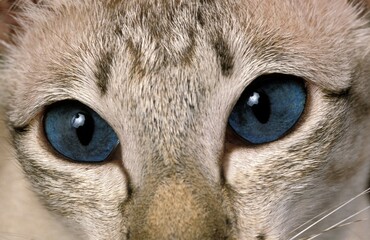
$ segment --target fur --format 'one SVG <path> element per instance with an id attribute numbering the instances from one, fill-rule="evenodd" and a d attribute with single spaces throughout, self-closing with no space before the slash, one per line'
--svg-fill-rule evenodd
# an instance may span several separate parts
<path id="1" fill-rule="evenodd" d="M 26 239 L 33 234 L 36 239 L 119 239 L 254 239 L 258 240 L 299 239 L 317 234 L 370 204 L 366 196 L 361 196 L 296 238 L 300 225 L 366 190 L 370 168 L 369 131 L 370 22 L 366 17 L 366 4 L 335 0 L 290 1 L 286 0 L 171 1 L 117 0 L 55 0 L 36 3 L 25 1 L 18 3 L 17 15 L 19 27 L 6 49 L 0 75 L 5 120 L 9 127 L 9 136 L 4 133 L 4 155 L 0 167 L 3 187 L 0 192 L 1 209 L 8 214 L 0 215 L 0 234 L 8 238 L 18 233 Z M 254 79 L 263 74 L 275 72 L 300 76 L 306 80 L 308 99 L 303 117 L 290 133 L 277 141 L 261 145 L 251 145 L 240 141 L 227 126 L 228 116 L 242 92 Z M 92 108 L 112 126 L 120 140 L 120 146 L 109 162 L 95 165 L 70 162 L 54 152 L 43 135 L 42 116 L 48 104 L 73 98 Z M 353 220 L 359 222 L 323 233 L 319 239 L 366 239 L 369 234 L 370 214 L 366 212 Z M 17 159 L 38 198 L 32 197 L 32 204 L 45 206 L 53 215 L 40 208 L 14 206 L 8 199 L 13 198 L 28 202 L 24 185 L 28 186 L 19 173 L 8 172 L 8 165 Z M 37 221 L 25 221 L 17 228 L 23 215 L 36 217 Z M 55 220 L 55 226 L 46 227 L 50 218 Z"/>

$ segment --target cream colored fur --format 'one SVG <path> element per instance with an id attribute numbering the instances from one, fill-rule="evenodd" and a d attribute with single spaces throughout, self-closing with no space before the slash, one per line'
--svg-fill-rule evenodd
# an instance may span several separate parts
<path id="1" fill-rule="evenodd" d="M 345 202 L 366 189 L 370 174 L 370 100 L 370 25 L 365 6 L 343 0 L 238 0 L 218 1 L 70 0 L 49 0 L 37 4 L 21 0 L 18 14 L 20 25 L 14 43 L 8 43 L 0 73 L 1 112 L 0 149 L 0 239 L 114 239 L 210 239 L 289 240 L 306 227 L 298 227 L 312 218 Z M 303 117 L 290 133 L 277 141 L 257 146 L 241 142 L 227 128 L 228 116 L 243 90 L 257 77 L 267 73 L 284 73 L 302 77 L 307 81 L 308 101 Z M 43 134 L 42 117 L 46 106 L 65 99 L 75 99 L 91 107 L 111 125 L 120 139 L 120 145 L 111 161 L 99 165 L 74 163 L 54 153 Z M 326 228 L 369 206 L 369 195 L 362 195 L 294 239 L 305 239 L 321 233 L 316 239 L 370 239 L 369 210 L 349 220 L 354 223 L 325 232 Z M 96 74 L 107 55 L 111 56 L 109 78 L 104 93 Z"/>

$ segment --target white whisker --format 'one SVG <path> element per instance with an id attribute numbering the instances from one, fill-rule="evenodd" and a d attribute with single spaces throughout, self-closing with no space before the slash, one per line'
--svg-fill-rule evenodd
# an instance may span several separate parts
<path id="1" fill-rule="evenodd" d="M 360 222 L 366 220 L 368 219 L 366 219 L 358 220 L 350 222 L 345 222 L 348 220 L 356 216 L 369 209 L 370 209 L 370 206 L 367 207 L 353 214 L 342 220 L 330 227 L 324 230 L 320 233 L 306 239 L 306 240 L 310 240 L 314 239 L 319 236 L 320 236 L 325 233 L 334 229 L 345 226 L 358 222 Z"/>
<path id="2" fill-rule="evenodd" d="M 297 227 L 291 231 L 289 232 L 292 233 L 298 231 L 298 229 L 300 229 L 314 221 L 324 215 L 328 213 L 331 210 L 326 210 L 321 213 L 313 217 Z M 334 209 L 333 207 L 332 209 Z"/>
<path id="3" fill-rule="evenodd" d="M 297 238 L 308 230 L 322 221 L 345 206 L 361 196 L 370 192 L 370 188 L 367 189 L 354 197 L 345 202 L 338 207 L 331 211 L 327 214 L 322 217 L 318 220 L 311 224 L 307 227 L 301 231 L 291 238 L 288 240 L 292 240 L 297 239 Z"/>

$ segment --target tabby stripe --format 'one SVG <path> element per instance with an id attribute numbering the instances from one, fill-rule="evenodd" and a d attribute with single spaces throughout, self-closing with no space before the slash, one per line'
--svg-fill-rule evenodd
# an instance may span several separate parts
<path id="1" fill-rule="evenodd" d="M 113 52 L 109 51 L 105 53 L 99 58 L 96 64 L 97 69 L 94 73 L 95 76 L 97 81 L 96 83 L 103 97 L 106 94 L 109 80 L 111 74 L 111 70 L 113 58 Z"/>

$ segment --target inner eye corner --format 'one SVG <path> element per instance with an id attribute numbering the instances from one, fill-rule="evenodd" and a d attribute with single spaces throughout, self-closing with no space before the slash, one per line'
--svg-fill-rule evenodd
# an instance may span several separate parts
<path id="1" fill-rule="evenodd" d="M 278 73 L 262 74 L 253 80 L 243 91 L 230 114 L 228 121 L 227 128 L 226 140 L 239 145 L 243 142 L 244 146 L 257 146 L 266 144 L 280 140 L 291 134 L 295 130 L 299 128 L 305 120 L 310 99 L 310 84 L 302 77 L 293 75 Z"/>

